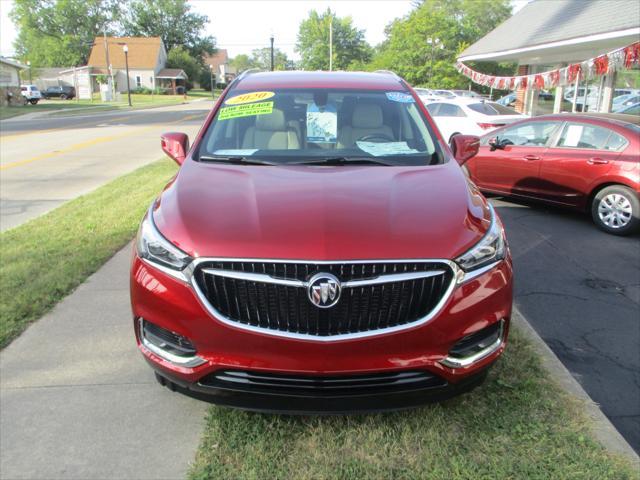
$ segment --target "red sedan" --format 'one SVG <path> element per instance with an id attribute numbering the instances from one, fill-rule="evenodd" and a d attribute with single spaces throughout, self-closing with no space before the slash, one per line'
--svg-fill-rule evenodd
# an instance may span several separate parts
<path id="1" fill-rule="evenodd" d="M 596 225 L 608 233 L 626 235 L 637 229 L 640 224 L 640 130 L 637 117 L 622 115 L 590 114 L 558 114 L 540 116 L 518 122 L 494 131 L 481 139 L 480 153 L 466 164 L 470 177 L 482 191 L 531 199 L 590 212 Z"/>
<path id="2" fill-rule="evenodd" d="M 185 134 L 164 134 L 162 148 L 181 166 L 177 175 L 150 208 L 141 225 L 131 267 L 131 296 L 136 337 L 141 351 L 163 385 L 176 385 L 207 395 L 217 403 L 258 410 L 306 412 L 380 410 L 411 406 L 465 392 L 479 384 L 506 346 L 512 305 L 512 266 L 502 224 L 490 204 L 465 177 L 459 165 L 477 152 L 479 137 L 457 136 L 455 159 L 414 91 L 394 73 L 318 72 L 245 73 L 234 80 L 217 103 L 191 147 Z"/>

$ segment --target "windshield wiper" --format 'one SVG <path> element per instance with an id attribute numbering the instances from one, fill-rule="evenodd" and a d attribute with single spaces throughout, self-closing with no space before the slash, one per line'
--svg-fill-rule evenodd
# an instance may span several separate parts
<path id="1" fill-rule="evenodd" d="M 242 156 L 227 156 L 205 155 L 201 155 L 198 159 L 199 161 L 208 162 L 228 163 L 232 164 L 255 165 L 277 165 L 276 163 L 264 160 Z"/>
<path id="2" fill-rule="evenodd" d="M 316 159 L 310 159 L 293 162 L 287 162 L 286 165 L 334 165 L 357 164 L 372 164 L 388 166 L 394 166 L 395 164 L 386 162 L 370 157 L 355 157 L 340 156 L 336 157 L 332 157 Z"/>

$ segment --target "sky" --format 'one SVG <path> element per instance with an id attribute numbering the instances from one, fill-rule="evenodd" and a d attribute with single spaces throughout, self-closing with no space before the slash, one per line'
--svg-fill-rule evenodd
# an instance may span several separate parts
<path id="1" fill-rule="evenodd" d="M 218 48 L 227 48 L 230 58 L 242 53 L 249 54 L 253 49 L 269 46 L 269 38 L 273 34 L 275 47 L 280 48 L 291 58 L 300 59 L 294 50 L 299 25 L 312 9 L 322 11 L 329 7 L 340 17 L 351 16 L 356 27 L 365 30 L 365 38 L 372 46 L 384 41 L 384 27 L 394 19 L 406 15 L 411 9 L 411 0 L 190 0 L 194 10 L 209 17 L 210 21 L 206 32 L 216 37 Z M 7 56 L 13 55 L 14 49 L 12 44 L 16 36 L 16 31 L 8 16 L 13 4 L 13 0 L 0 0 L 0 55 Z M 521 8 L 529 0 L 512 0 L 515 10 Z"/>

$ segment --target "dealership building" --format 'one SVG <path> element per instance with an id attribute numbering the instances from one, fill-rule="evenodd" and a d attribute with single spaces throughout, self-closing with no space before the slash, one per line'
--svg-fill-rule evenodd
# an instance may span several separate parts
<path id="1" fill-rule="evenodd" d="M 581 62 L 629 45 L 640 40 L 640 2 L 633 0 L 588 1 L 580 0 L 534 0 L 492 31 L 462 52 L 457 60 L 468 65 L 473 62 L 478 70 L 482 70 L 482 62 L 517 62 L 517 75 L 530 75 L 565 67 L 573 63 Z M 584 92 L 584 97 L 571 102 L 576 84 L 569 87 L 556 86 L 554 99 L 546 104 L 539 97 L 539 91 L 530 85 L 517 90 L 516 109 L 527 114 L 534 114 L 575 110 L 577 105 L 579 110 L 610 112 L 615 89 L 640 89 L 640 76 L 637 70 L 614 71 L 590 81 L 578 79 L 578 92 Z"/>

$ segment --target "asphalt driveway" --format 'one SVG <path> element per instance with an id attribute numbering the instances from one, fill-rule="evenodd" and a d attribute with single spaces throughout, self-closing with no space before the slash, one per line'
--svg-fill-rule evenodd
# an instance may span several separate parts
<path id="1" fill-rule="evenodd" d="M 588 216 L 550 207 L 522 204 L 492 199 L 506 227 L 510 246 L 514 257 L 515 279 L 515 302 L 523 314 L 577 380 L 636 451 L 640 451 L 640 236 L 618 237 L 604 233 L 595 228 Z"/>

